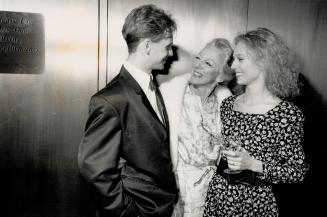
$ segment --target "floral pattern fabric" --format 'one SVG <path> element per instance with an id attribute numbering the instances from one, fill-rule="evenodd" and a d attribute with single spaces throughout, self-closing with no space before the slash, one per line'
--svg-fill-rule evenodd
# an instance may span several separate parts
<path id="1" fill-rule="evenodd" d="M 211 161 L 217 158 L 217 152 L 213 150 L 221 143 L 221 135 L 220 112 L 217 96 L 213 94 L 206 98 L 206 102 L 201 102 L 201 98 L 191 92 L 189 86 L 187 86 L 184 98 L 179 127 L 178 132 L 178 160 L 186 164 L 198 167 L 206 166 L 213 163 Z"/>
<path id="2" fill-rule="evenodd" d="M 187 85 L 185 92 L 178 131 L 178 158 L 177 169 L 176 169 L 180 192 L 180 203 L 183 217 L 202 217 L 207 190 L 211 179 L 214 173 L 217 156 L 217 148 L 221 143 L 221 131 L 219 103 L 218 97 L 219 91 L 215 92 L 207 97 L 204 102 L 201 102 L 201 98 L 193 93 Z"/>
<path id="3" fill-rule="evenodd" d="M 223 125 L 222 136 L 237 136 L 241 141 L 243 146 L 254 158 L 263 162 L 265 166 L 262 174 L 257 174 L 257 178 L 272 184 L 281 183 L 292 183 L 302 181 L 309 166 L 305 162 L 301 141 L 303 136 L 303 127 L 304 117 L 300 110 L 290 102 L 284 100 L 275 107 L 264 114 L 252 114 L 235 111 L 233 108 L 236 96 L 231 96 L 223 101 L 221 108 L 221 116 Z M 254 186 L 249 186 L 241 184 L 231 184 L 224 178 L 220 174 L 216 173 L 210 183 L 207 195 L 204 217 L 253 216 L 278 216 L 278 210 L 275 198 L 272 191 L 272 185 Z"/>

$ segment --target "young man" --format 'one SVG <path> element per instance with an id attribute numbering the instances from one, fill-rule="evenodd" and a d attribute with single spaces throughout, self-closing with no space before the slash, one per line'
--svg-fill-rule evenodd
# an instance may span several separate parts
<path id="1" fill-rule="evenodd" d="M 176 30 L 176 24 L 172 18 L 162 10 L 153 5 L 145 5 L 134 9 L 126 18 L 122 31 L 128 47 L 129 55 L 120 72 L 107 86 L 92 97 L 90 103 L 90 111 L 85 129 L 85 133 L 79 148 L 78 160 L 80 172 L 90 186 L 95 196 L 99 216 L 114 217 L 140 216 L 145 217 L 169 217 L 173 210 L 173 206 L 177 196 L 177 190 L 171 162 L 169 143 L 169 125 L 161 95 L 151 74 L 152 70 L 162 70 L 166 61 L 172 54 L 173 34 Z"/>

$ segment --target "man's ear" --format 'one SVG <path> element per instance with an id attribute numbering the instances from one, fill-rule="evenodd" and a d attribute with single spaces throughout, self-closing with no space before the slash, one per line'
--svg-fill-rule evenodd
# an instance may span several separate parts
<path id="1" fill-rule="evenodd" d="M 152 43 L 150 39 L 145 39 L 143 40 L 145 53 L 148 55 L 150 55 L 151 51 L 151 45 Z"/>

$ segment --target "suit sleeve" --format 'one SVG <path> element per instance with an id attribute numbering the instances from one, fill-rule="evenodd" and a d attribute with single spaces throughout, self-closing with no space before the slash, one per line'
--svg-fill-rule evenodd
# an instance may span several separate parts
<path id="1" fill-rule="evenodd" d="M 80 144 L 78 156 L 78 164 L 81 175 L 91 187 L 92 191 L 97 199 L 98 208 L 102 213 L 106 213 L 107 216 L 119 216 L 123 208 L 123 199 L 122 182 L 120 177 L 119 160 L 119 155 L 122 144 L 122 127 L 120 122 L 119 115 L 114 107 L 106 100 L 100 96 L 93 96 L 90 101 L 89 114 L 85 129 L 84 136 Z"/>

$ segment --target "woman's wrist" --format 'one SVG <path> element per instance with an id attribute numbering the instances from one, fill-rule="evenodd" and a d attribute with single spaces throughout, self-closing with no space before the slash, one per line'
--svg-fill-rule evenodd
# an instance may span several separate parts
<path id="1" fill-rule="evenodd" d="M 250 170 L 254 172 L 261 173 L 263 173 L 263 162 L 255 159 L 256 158 L 251 158 L 253 159 L 252 162 Z"/>

